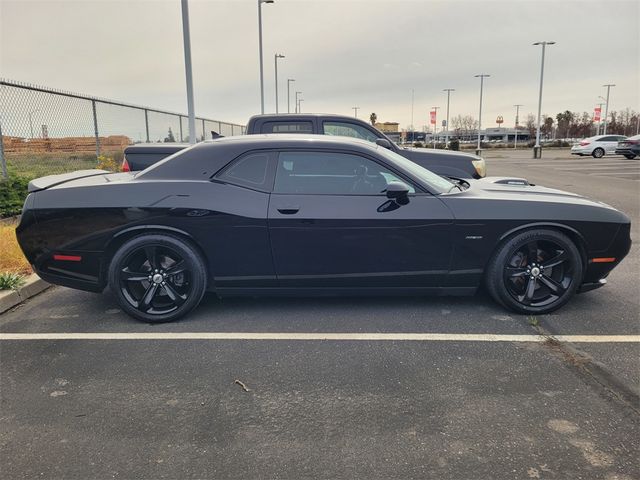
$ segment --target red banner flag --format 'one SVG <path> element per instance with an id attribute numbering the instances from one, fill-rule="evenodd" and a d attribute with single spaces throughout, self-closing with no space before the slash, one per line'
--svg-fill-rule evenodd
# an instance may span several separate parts
<path id="1" fill-rule="evenodd" d="M 596 122 L 600 122 L 601 118 L 601 107 L 595 107 L 594 112 L 594 121 Z"/>
<path id="2" fill-rule="evenodd" d="M 436 116 L 437 110 L 436 112 L 435 110 L 430 112 L 430 123 L 433 125 L 437 124 L 436 123 Z"/>

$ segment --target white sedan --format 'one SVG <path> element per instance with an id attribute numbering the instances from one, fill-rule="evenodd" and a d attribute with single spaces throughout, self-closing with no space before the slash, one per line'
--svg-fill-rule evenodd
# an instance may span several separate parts
<path id="1" fill-rule="evenodd" d="M 584 155 L 590 155 L 596 158 L 600 158 L 607 154 L 614 154 L 619 141 L 626 139 L 627 137 L 619 135 L 599 135 L 597 136 L 589 137 L 572 146 L 570 154 L 583 156 Z"/>

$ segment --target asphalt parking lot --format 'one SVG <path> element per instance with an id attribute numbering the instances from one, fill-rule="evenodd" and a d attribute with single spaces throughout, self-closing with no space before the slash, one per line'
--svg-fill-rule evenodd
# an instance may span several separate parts
<path id="1" fill-rule="evenodd" d="M 486 153 L 489 175 L 518 175 L 535 183 L 581 193 L 613 205 L 631 216 L 634 244 L 628 258 L 611 275 L 607 287 L 578 296 L 559 312 L 530 319 L 500 309 L 483 292 L 472 298 L 219 299 L 209 295 L 197 311 L 179 323 L 153 326 L 137 323 L 122 313 L 108 294 L 97 295 L 55 287 L 0 317 L 0 466 L 3 478 L 300 478 L 577 479 L 631 480 L 640 477 L 640 342 L 639 225 L 640 217 L 640 161 L 614 157 L 599 159 L 571 157 L 566 151 L 546 150 L 541 160 L 530 159 L 530 151 L 497 150 Z M 87 334 L 69 339 L 69 333 Z"/>

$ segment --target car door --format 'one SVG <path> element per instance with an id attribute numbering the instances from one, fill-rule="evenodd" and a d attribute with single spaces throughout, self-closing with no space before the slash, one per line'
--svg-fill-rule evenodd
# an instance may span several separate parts
<path id="1" fill-rule="evenodd" d="M 607 136 L 602 138 L 601 138 L 599 142 L 604 149 L 606 154 L 610 154 L 614 153 L 617 146 L 618 140 L 621 137 L 615 136 Z"/>
<path id="2" fill-rule="evenodd" d="M 211 196 L 211 207 L 216 213 L 202 218 L 207 220 L 206 227 L 201 227 L 198 233 L 207 245 L 214 281 L 218 292 L 227 294 L 227 289 L 266 287 L 273 287 L 278 284 L 273 263 L 268 227 L 268 208 L 274 172 L 274 153 L 267 151 L 249 151 L 235 159 L 211 180 L 215 185 L 215 196 Z"/>
<path id="3" fill-rule="evenodd" d="M 273 257 L 279 285 L 283 287 L 429 287 L 441 285 L 449 267 L 452 248 L 451 238 L 453 215 L 440 199 L 413 186 L 409 179 L 370 157 L 352 153 L 336 151 L 281 151 L 277 157 L 275 182 L 269 205 L 268 219 Z M 385 192 L 388 182 L 402 180 L 411 187 L 407 203 L 387 199 Z"/>

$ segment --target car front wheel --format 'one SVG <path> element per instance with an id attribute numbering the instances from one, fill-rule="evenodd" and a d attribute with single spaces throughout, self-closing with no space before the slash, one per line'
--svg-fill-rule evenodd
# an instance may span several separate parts
<path id="1" fill-rule="evenodd" d="M 515 235 L 506 241 L 498 250 L 490 262 L 485 279 L 488 291 L 497 302 L 510 309 L 523 314 L 544 314 L 557 309 L 566 304 L 576 291 L 582 279 L 583 267 L 581 256 L 575 244 L 565 235 L 554 230 L 541 229 L 526 231 Z"/>
<path id="2" fill-rule="evenodd" d="M 206 287 L 206 267 L 198 251 L 189 243 L 176 236 L 163 234 L 147 234 L 132 238 L 121 246 L 114 255 L 109 268 L 109 286 L 123 310 L 130 315 L 139 320 L 150 323 L 160 323 L 172 321 L 186 314 L 197 306 L 203 297 Z"/>
<path id="3" fill-rule="evenodd" d="M 604 149 L 600 148 L 597 148 L 593 150 L 592 155 L 595 158 L 602 158 L 605 154 L 605 153 Z"/>

